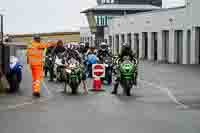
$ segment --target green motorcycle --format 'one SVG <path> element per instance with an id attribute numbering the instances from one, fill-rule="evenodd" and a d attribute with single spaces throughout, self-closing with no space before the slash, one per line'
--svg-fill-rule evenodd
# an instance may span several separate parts
<path id="1" fill-rule="evenodd" d="M 72 94 L 76 94 L 78 93 L 78 89 L 80 85 L 82 77 L 82 67 L 81 69 L 80 65 L 76 64 L 71 64 L 65 68 L 65 72 L 66 78 L 65 76 L 66 80 L 65 85 L 65 90 L 63 91 L 67 92 L 67 86 L 68 84 L 71 89 Z"/>
<path id="2" fill-rule="evenodd" d="M 137 83 L 137 61 L 135 58 L 134 63 L 130 61 L 128 57 L 125 57 L 123 62 L 119 63 L 118 61 L 119 66 L 118 67 L 118 74 L 120 82 L 120 84 L 122 87 L 124 91 L 124 94 L 129 95 L 130 95 L 131 88 L 132 88 L 134 84 L 136 87 Z"/>

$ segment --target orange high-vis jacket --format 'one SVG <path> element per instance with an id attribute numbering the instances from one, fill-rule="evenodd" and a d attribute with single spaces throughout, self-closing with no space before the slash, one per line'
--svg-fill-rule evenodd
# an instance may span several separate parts
<path id="1" fill-rule="evenodd" d="M 45 43 L 40 43 L 33 41 L 31 46 L 32 47 L 28 48 L 27 53 L 27 63 L 31 66 L 42 66 L 43 64 L 43 51 L 44 49 L 49 47 L 54 46 L 57 44 L 55 43 L 51 43 L 43 44 Z"/>

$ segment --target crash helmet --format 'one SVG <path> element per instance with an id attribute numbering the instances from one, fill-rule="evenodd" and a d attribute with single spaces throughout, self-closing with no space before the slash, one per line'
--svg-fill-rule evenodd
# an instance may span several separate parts
<path id="1" fill-rule="evenodd" d="M 68 50 L 69 48 L 70 50 L 72 46 L 69 42 L 67 45 Z"/>
<path id="2" fill-rule="evenodd" d="M 90 47 L 88 42 L 85 43 L 85 48 L 89 48 Z"/>
<path id="3" fill-rule="evenodd" d="M 82 43 L 81 41 L 80 46 L 81 46 L 85 47 L 85 43 Z"/>
<path id="4" fill-rule="evenodd" d="M 131 47 L 128 43 L 123 43 L 122 48 L 125 49 L 129 49 L 130 51 Z"/>
<path id="5" fill-rule="evenodd" d="M 104 42 L 103 41 L 100 45 L 100 50 L 106 51 L 108 48 L 108 44 Z"/>

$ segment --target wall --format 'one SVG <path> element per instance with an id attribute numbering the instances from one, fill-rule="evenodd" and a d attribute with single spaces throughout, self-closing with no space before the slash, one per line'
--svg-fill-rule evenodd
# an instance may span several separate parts
<path id="1" fill-rule="evenodd" d="M 185 8 L 177 8 L 175 9 L 166 10 L 158 11 L 153 11 L 146 13 L 140 13 L 132 15 L 129 15 L 118 18 L 114 18 L 111 25 L 109 25 L 109 30 L 110 28 L 109 34 L 117 33 L 121 33 L 126 32 L 124 33 L 135 32 L 144 32 L 142 31 L 150 32 L 154 32 L 162 30 L 168 30 L 172 28 L 175 29 L 183 29 L 185 25 L 185 15 L 186 11 Z M 170 22 L 171 19 L 173 19 L 173 22 Z"/>
<path id="2" fill-rule="evenodd" d="M 80 30 L 80 36 L 83 37 L 84 36 L 88 36 L 88 37 L 92 35 L 91 31 L 90 33 L 90 28 L 88 27 L 81 27 Z"/>
<path id="3" fill-rule="evenodd" d="M 187 7 L 187 11 L 186 9 L 187 13 L 188 19 L 187 18 L 189 26 L 200 26 L 200 22 L 199 11 L 200 0 L 186 0 Z"/>
<path id="4" fill-rule="evenodd" d="M 95 39 L 94 35 L 92 35 L 91 31 L 90 33 L 90 28 L 88 27 L 81 27 L 80 30 L 80 41 L 83 42 L 89 42 L 89 45 L 92 46 L 94 45 L 94 41 Z"/>

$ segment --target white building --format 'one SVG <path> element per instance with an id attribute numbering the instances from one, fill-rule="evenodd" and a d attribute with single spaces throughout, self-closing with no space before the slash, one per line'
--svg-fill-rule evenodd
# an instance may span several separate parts
<path id="1" fill-rule="evenodd" d="M 122 43 L 126 42 L 132 45 L 132 49 L 136 50 L 140 59 L 144 59 L 160 61 L 166 61 L 170 63 L 191 64 L 200 64 L 200 23 L 199 10 L 200 0 L 186 0 L 186 4 L 184 7 L 180 7 L 167 9 L 160 9 L 158 10 L 122 16 L 113 18 L 111 24 L 105 29 L 105 33 L 104 37 L 112 43 L 112 49 L 114 54 L 119 53 Z"/>
<path id="2" fill-rule="evenodd" d="M 80 30 L 80 41 L 84 43 L 88 42 L 91 46 L 92 45 L 94 44 L 94 40 L 95 40 L 94 36 L 91 32 L 89 27 L 81 27 Z"/>

